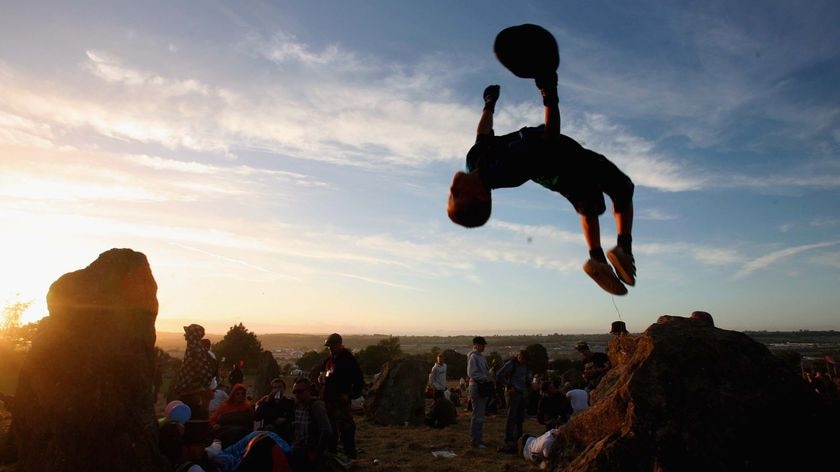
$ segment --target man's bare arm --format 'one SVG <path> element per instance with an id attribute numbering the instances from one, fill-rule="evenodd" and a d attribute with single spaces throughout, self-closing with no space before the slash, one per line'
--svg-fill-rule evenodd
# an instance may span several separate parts
<path id="1" fill-rule="evenodd" d="M 559 101 L 557 91 L 557 77 L 556 73 L 551 73 L 545 77 L 537 78 L 535 81 L 537 86 L 540 90 L 545 108 L 545 134 L 547 139 L 559 138 L 561 122 L 559 108 Z"/>
<path id="2" fill-rule="evenodd" d="M 493 135 L 493 115 L 496 103 L 499 97 L 500 89 L 500 85 L 491 85 L 486 87 L 483 94 L 485 105 L 480 118 L 477 129 L 477 134 L 482 135 Z"/>

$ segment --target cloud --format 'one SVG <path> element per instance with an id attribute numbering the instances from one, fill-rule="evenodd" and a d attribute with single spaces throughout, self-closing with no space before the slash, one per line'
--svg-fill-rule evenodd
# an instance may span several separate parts
<path id="1" fill-rule="evenodd" d="M 636 218 L 643 220 L 662 221 L 670 221 L 674 220 L 679 219 L 679 216 L 666 211 L 661 209 L 653 208 L 648 207 L 636 212 Z"/>
<path id="2" fill-rule="evenodd" d="M 798 254 L 804 252 L 822 248 L 829 247 L 840 244 L 840 240 L 797 246 L 775 251 L 748 262 L 733 276 L 737 279 L 745 277 L 758 270 L 763 269 L 784 259 Z"/>
<path id="3" fill-rule="evenodd" d="M 724 266 L 741 262 L 743 259 L 735 249 L 717 247 L 706 245 L 681 242 L 675 242 L 671 243 L 638 243 L 633 245 L 633 252 L 636 254 L 644 254 L 649 256 L 653 256 L 671 254 L 676 254 L 690 257 L 699 263 L 710 266 Z"/>

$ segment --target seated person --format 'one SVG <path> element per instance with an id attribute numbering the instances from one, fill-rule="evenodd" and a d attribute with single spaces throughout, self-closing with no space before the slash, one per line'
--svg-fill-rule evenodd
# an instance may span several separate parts
<path id="1" fill-rule="evenodd" d="M 253 431 L 254 415 L 253 407 L 246 397 L 246 388 L 241 384 L 236 384 L 231 389 L 230 398 L 218 408 L 210 418 L 210 424 L 212 428 L 214 436 L 221 441 L 222 448 L 226 448 L 242 438 L 249 433 Z"/>
<path id="2" fill-rule="evenodd" d="M 192 420 L 183 424 L 175 422 L 168 422 L 161 427 L 159 433 L 159 444 L 161 452 L 168 461 L 172 470 L 187 472 L 204 472 L 208 470 L 216 470 L 214 464 L 208 459 L 205 449 L 212 441 L 208 420 Z"/>
<path id="3" fill-rule="evenodd" d="M 325 465 L 325 453 L 332 437 L 333 432 L 324 402 L 316 397 L 313 391 L 313 384 L 306 378 L 299 378 L 294 384 L 292 392 L 295 396 L 294 441 L 292 448 L 291 462 L 294 470 L 306 471 L 323 469 Z"/>
<path id="4" fill-rule="evenodd" d="M 429 426 L 435 428 L 442 428 L 457 423 L 457 411 L 452 402 L 446 399 L 442 390 L 436 390 L 434 394 L 434 401 L 431 408 L 425 417 L 424 423 Z"/>
<path id="5" fill-rule="evenodd" d="M 538 404 L 537 413 L 537 419 L 540 424 L 545 425 L 546 431 L 553 429 L 567 421 L 571 415 L 572 411 L 570 402 L 558 387 L 557 383 L 550 381 L 545 381 L 540 386 L 541 397 Z"/>
<path id="6" fill-rule="evenodd" d="M 294 400 L 284 396 L 286 386 L 284 381 L 279 378 L 275 378 L 270 382 L 271 392 L 258 401 L 255 408 L 255 421 L 261 424 L 260 429 L 277 433 L 280 437 L 290 443 L 292 439 L 292 426 L 294 419 Z"/>

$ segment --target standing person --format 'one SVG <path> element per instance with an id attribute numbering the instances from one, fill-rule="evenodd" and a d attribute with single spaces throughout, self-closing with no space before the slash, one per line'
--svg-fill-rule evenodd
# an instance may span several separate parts
<path id="1" fill-rule="evenodd" d="M 209 416 L 209 405 L 211 394 L 209 387 L 213 375 L 211 357 L 201 341 L 205 333 L 204 328 L 196 323 L 184 327 L 186 346 L 184 358 L 173 386 L 173 391 L 177 398 L 190 407 L 193 420 L 207 420 Z"/>
<path id="2" fill-rule="evenodd" d="M 435 392 L 446 392 L 446 379 L 447 365 L 444 363 L 443 354 L 437 354 L 435 363 L 433 366 L 429 375 L 429 384 Z"/>
<path id="3" fill-rule="evenodd" d="M 319 471 L 325 469 L 324 453 L 330 444 L 333 432 L 324 402 L 313 396 L 313 388 L 309 379 L 301 377 L 294 383 L 292 391 L 295 398 L 294 425 L 294 437 L 292 459 L 293 470 L 304 471 Z"/>
<path id="4" fill-rule="evenodd" d="M 635 262 L 631 250 L 634 183 L 620 169 L 602 155 L 584 148 L 575 140 L 560 133 L 560 119 L 556 66 L 535 71 L 534 78 L 543 100 L 545 121 L 543 125 L 536 127 L 524 127 L 510 134 L 496 136 L 493 129 L 493 115 L 500 92 L 499 85 L 490 85 L 483 91 L 484 107 L 478 124 L 476 143 L 466 155 L 466 172 L 457 172 L 452 181 L 447 213 L 454 223 L 470 228 L 482 226 L 489 219 L 491 211 L 491 189 L 518 187 L 530 180 L 564 196 L 581 216 L 583 235 L 589 250 L 589 258 L 583 266 L 584 271 L 604 290 L 615 295 L 627 294 L 627 287 L 635 284 Z M 605 255 L 601 246 L 599 216 L 605 212 L 604 192 L 612 199 L 614 217 L 617 228 L 617 245 Z M 555 47 L 556 43 L 549 33 L 543 30 Z"/>
<path id="5" fill-rule="evenodd" d="M 492 392 L 493 386 L 489 374 L 489 367 L 486 359 L 483 354 L 487 344 L 486 340 L 481 335 L 473 338 L 473 350 L 468 355 L 467 371 L 469 379 L 469 392 L 472 405 L 472 415 L 470 427 L 470 433 L 473 447 L 480 449 L 487 448 L 483 441 L 483 426 L 487 404 Z"/>
<path id="6" fill-rule="evenodd" d="M 239 363 L 235 363 L 233 366 L 231 371 L 228 377 L 229 383 L 232 386 L 236 384 L 241 384 L 244 380 L 244 375 L 240 367 Z"/>
<path id="7" fill-rule="evenodd" d="M 346 456 L 351 459 L 357 459 L 355 437 L 356 426 L 351 413 L 351 400 L 359 397 L 365 384 L 362 372 L 356 359 L 350 351 L 344 348 L 342 337 L 337 333 L 332 333 L 325 341 L 324 345 L 329 348 L 330 354 L 320 368 L 325 377 L 322 387 L 321 396 L 326 405 L 332 428 L 335 433 L 332 438 L 329 450 L 334 454 L 337 450 L 337 442 L 340 440 Z"/>
<path id="8" fill-rule="evenodd" d="M 507 397 L 508 412 L 504 436 L 504 445 L 499 448 L 499 452 L 516 453 L 516 441 L 522 434 L 522 426 L 525 416 L 525 397 L 530 389 L 531 374 L 527 365 L 528 357 L 528 351 L 522 349 L 516 356 L 508 360 L 496 374 L 496 380 L 505 386 Z"/>

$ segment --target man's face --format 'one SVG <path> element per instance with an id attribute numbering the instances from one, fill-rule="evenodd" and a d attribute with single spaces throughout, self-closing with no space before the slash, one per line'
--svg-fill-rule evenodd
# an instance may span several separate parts
<path id="1" fill-rule="evenodd" d="M 484 352 L 486 345 L 482 344 L 475 344 L 473 348 L 479 352 Z"/>
<path id="2" fill-rule="evenodd" d="M 299 383 L 294 385 L 292 392 L 294 396 L 296 401 L 306 403 L 311 399 L 311 390 L 307 384 L 303 383 Z"/>
<path id="3" fill-rule="evenodd" d="M 450 189 L 448 208 L 451 210 L 461 206 L 466 205 L 475 200 L 490 201 L 491 195 L 481 181 L 477 173 L 467 173 L 458 171 L 454 176 Z"/>
<path id="4" fill-rule="evenodd" d="M 328 348 L 331 354 L 335 354 L 339 352 L 343 349 L 343 344 L 339 343 L 335 344 L 331 344 Z"/>
<path id="5" fill-rule="evenodd" d="M 275 382 L 271 384 L 271 388 L 272 394 L 275 394 L 284 392 L 285 388 L 285 386 L 283 382 Z"/>
<path id="6" fill-rule="evenodd" d="M 439 364 L 443 364 L 443 359 L 442 355 L 438 355 L 436 358 L 436 362 Z"/>
<path id="7" fill-rule="evenodd" d="M 516 358 L 519 364 L 525 364 L 525 358 L 521 353 L 519 354 L 518 354 Z"/>

